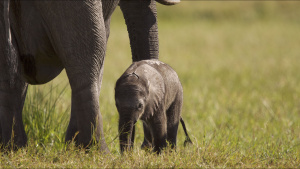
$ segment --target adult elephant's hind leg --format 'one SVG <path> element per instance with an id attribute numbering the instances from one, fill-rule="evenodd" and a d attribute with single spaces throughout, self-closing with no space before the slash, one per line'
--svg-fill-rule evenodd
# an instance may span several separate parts
<path id="1" fill-rule="evenodd" d="M 1 137 L 0 143 L 3 143 L 4 146 L 7 146 L 17 148 L 25 146 L 27 142 L 27 138 L 26 136 L 22 119 L 22 111 L 26 95 L 27 85 L 26 83 L 21 81 L 12 86 L 9 86 L 9 81 L 6 81 L 6 83 L 2 82 L 0 82 L 0 125 L 1 132 L 0 133 L 1 134 L 0 139 Z"/>
<path id="2" fill-rule="evenodd" d="M 17 147 L 21 147 L 26 145 L 27 140 L 22 119 L 22 111 L 26 95 L 27 88 L 27 84 L 21 79 L 20 74 L 20 66 L 16 64 L 21 63 L 16 61 L 15 65 L 9 64 L 8 59 L 9 59 L 6 52 L 7 46 L 4 29 L 4 24 L 3 17 L 0 17 L 0 131 L 0 145 Z M 18 69 L 13 73 L 9 71 L 12 67 L 10 66 L 14 66 Z M 12 47 L 13 49 L 16 45 L 13 37 L 12 40 Z M 0 1 L 0 13 L 2 14 L 3 7 Z M 18 52 L 16 51 L 14 52 L 16 58 L 18 56 Z"/>

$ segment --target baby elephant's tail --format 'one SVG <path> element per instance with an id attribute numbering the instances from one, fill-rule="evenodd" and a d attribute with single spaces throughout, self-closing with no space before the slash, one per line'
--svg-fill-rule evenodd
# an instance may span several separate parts
<path id="1" fill-rule="evenodd" d="M 186 127 L 184 121 L 182 117 L 180 117 L 180 121 L 184 130 L 186 137 L 184 144 L 185 147 L 187 144 L 193 144 L 187 132 Z"/>

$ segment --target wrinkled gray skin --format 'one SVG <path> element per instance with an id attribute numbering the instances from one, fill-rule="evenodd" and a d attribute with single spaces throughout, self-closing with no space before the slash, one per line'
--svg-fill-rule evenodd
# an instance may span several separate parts
<path id="1" fill-rule="evenodd" d="M 72 99 L 71 116 L 66 136 L 66 141 L 70 141 L 75 135 L 75 133 L 79 132 L 75 140 L 79 144 L 85 146 L 90 145 L 91 141 L 92 129 L 94 129 L 96 141 L 101 142 L 101 150 L 108 151 L 103 134 L 102 119 L 99 107 L 99 94 L 102 80 L 104 56 L 110 28 L 109 29 L 111 15 L 118 4 L 119 4 L 124 15 L 128 29 L 132 51 L 133 61 L 155 58 L 158 58 L 158 38 L 156 12 L 156 6 L 155 1 L 131 1 L 105 0 L 57 1 L 40 1 L 6 0 L 0 2 L 0 144 L 7 145 L 12 140 L 17 148 L 25 145 L 27 141 L 22 120 L 22 111 L 28 84 L 41 84 L 46 83 L 53 79 L 65 68 L 69 80 L 72 91 Z M 161 3 L 171 5 L 175 3 L 170 0 L 160 0 Z"/>
<path id="2" fill-rule="evenodd" d="M 117 81 L 115 89 L 115 98 L 116 104 L 119 114 L 119 128 L 120 148 L 122 152 L 133 147 L 135 130 L 135 124 L 139 119 L 143 121 L 144 135 L 144 142 L 141 148 L 149 147 L 153 147 L 154 152 L 160 153 L 163 148 L 167 146 L 167 142 L 170 143 L 172 148 L 176 148 L 176 139 L 179 122 L 181 121 L 186 135 L 186 143 L 191 141 L 186 131 L 184 123 L 180 115 L 183 101 L 183 90 L 176 72 L 168 65 L 155 59 L 150 60 L 146 60 L 133 63 Z"/>

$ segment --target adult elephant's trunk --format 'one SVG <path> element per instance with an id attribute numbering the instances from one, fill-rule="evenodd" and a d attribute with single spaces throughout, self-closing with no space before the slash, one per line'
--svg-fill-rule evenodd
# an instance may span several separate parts
<path id="1" fill-rule="evenodd" d="M 158 2 L 164 5 L 174 5 L 179 3 L 181 1 L 179 0 L 155 0 Z"/>
<path id="2" fill-rule="evenodd" d="M 147 59 L 157 59 L 159 54 L 158 30 L 157 23 L 157 15 L 156 4 L 154 0 L 148 1 L 141 0 L 137 1 L 130 1 L 120 0 L 120 6 L 122 11 L 126 22 L 129 35 L 133 61 L 137 61 Z"/>
<path id="3" fill-rule="evenodd" d="M 131 121 L 133 120 L 129 120 L 122 118 L 120 115 L 119 126 L 119 133 L 120 149 L 122 153 L 126 150 L 128 150 L 132 149 L 134 144 L 135 126 L 135 122 Z"/>

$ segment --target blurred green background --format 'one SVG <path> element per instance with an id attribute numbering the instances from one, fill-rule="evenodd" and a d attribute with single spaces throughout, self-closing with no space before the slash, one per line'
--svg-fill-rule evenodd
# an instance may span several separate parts
<path id="1" fill-rule="evenodd" d="M 299 167 L 300 143 L 300 71 L 299 63 L 300 47 L 300 2 L 293 1 L 183 1 L 177 6 L 163 6 L 158 4 L 158 17 L 160 52 L 160 59 L 173 67 L 180 77 L 184 90 L 184 104 L 182 114 L 190 134 L 199 151 L 205 147 L 207 158 L 221 159 L 214 164 L 222 163 L 222 153 L 230 156 L 232 166 L 243 166 L 237 162 L 243 161 L 244 166 L 253 167 L 252 163 L 261 162 L 265 167 L 270 165 L 281 166 Z M 36 144 L 61 143 L 68 123 L 70 110 L 70 90 L 66 76 L 63 72 L 59 77 L 47 85 L 35 87 L 30 86 L 25 107 L 24 118 L 29 139 Z M 117 79 L 131 63 L 131 54 L 126 26 L 121 12 L 118 7 L 112 17 L 110 38 L 108 44 L 100 101 L 101 110 L 104 121 L 104 128 L 106 135 L 106 139 L 112 152 L 118 152 L 118 140 L 112 140 L 117 136 L 118 114 L 114 104 L 114 86 Z M 142 143 L 143 136 L 141 123 L 137 125 L 136 148 Z M 184 135 L 180 126 L 178 140 L 179 147 L 183 147 Z M 41 122 L 40 116 L 45 116 L 39 129 L 37 123 Z M 47 118 L 49 122 L 48 128 L 42 126 L 47 123 Z M 41 131 L 41 136 L 36 135 L 37 131 Z M 219 165 L 209 165 L 214 168 Z M 52 96 L 49 91 L 55 92 Z M 54 117 L 61 120 L 53 120 Z M 271 158 L 272 163 L 268 163 Z"/>

